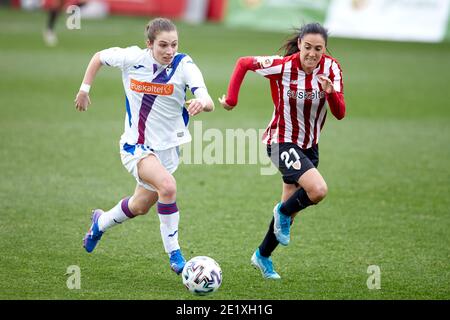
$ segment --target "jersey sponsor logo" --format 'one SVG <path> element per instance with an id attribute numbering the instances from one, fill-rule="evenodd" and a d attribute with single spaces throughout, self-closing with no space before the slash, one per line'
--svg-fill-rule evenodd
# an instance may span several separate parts
<path id="1" fill-rule="evenodd" d="M 136 68 L 136 70 L 141 68 L 145 68 L 145 66 L 143 65 L 136 65 L 138 66 L 133 66 L 135 70 Z"/>
<path id="2" fill-rule="evenodd" d="M 134 79 L 131 79 L 130 85 L 130 89 L 133 91 L 141 93 L 156 95 L 167 96 L 172 95 L 174 90 L 174 85 L 172 84 L 164 84 L 138 81 Z"/>
<path id="3" fill-rule="evenodd" d="M 325 92 L 316 90 L 311 91 L 297 90 L 287 90 L 287 95 L 289 98 L 293 98 L 309 100 L 321 99 L 325 98 Z"/>
<path id="4" fill-rule="evenodd" d="M 273 63 L 273 58 L 271 57 L 266 56 L 256 57 L 258 63 L 259 63 L 262 68 L 266 68 L 270 67 Z"/>

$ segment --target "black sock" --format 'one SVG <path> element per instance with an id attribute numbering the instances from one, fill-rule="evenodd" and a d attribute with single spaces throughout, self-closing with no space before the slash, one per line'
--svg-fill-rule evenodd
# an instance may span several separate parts
<path id="1" fill-rule="evenodd" d="M 55 9 L 51 9 L 49 13 L 49 17 L 47 27 L 50 30 L 54 30 L 55 25 L 57 18 L 59 14 L 59 10 Z"/>
<path id="2" fill-rule="evenodd" d="M 295 192 L 288 200 L 281 204 L 280 208 L 280 212 L 286 215 L 290 216 L 297 212 L 298 212 L 313 204 L 313 203 L 309 198 L 306 192 L 303 188 L 301 188 Z"/>
<path id="3" fill-rule="evenodd" d="M 279 243 L 274 233 L 274 220 L 273 217 L 269 226 L 269 230 L 268 230 L 266 235 L 261 244 L 259 247 L 259 249 L 261 256 L 265 257 L 269 257 L 278 245 Z"/>

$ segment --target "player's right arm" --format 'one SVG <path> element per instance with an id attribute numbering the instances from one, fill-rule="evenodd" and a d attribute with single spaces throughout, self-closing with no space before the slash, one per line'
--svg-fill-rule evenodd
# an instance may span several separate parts
<path id="1" fill-rule="evenodd" d="M 238 59 L 232 74 L 226 95 L 224 95 L 218 100 L 226 110 L 232 110 L 237 105 L 238 101 L 239 91 L 246 73 L 250 70 L 255 72 L 268 78 L 276 78 L 281 74 L 283 58 L 278 56 L 263 57 L 253 56 L 243 57 Z"/>
<path id="2" fill-rule="evenodd" d="M 112 67 L 116 67 L 122 70 L 130 65 L 140 53 L 142 51 L 136 46 L 125 48 L 114 47 L 97 52 L 92 58 L 86 70 L 82 84 L 75 100 L 75 105 L 78 111 L 86 111 L 89 104 L 90 104 L 89 91 L 90 87 L 92 84 L 99 69 L 104 65 Z"/>
<path id="3" fill-rule="evenodd" d="M 102 67 L 102 63 L 100 59 L 100 52 L 97 52 L 92 58 L 88 65 L 83 79 L 82 84 L 78 93 L 75 100 L 75 106 L 78 111 L 86 111 L 88 106 L 90 103 L 89 90 L 98 71 Z"/>

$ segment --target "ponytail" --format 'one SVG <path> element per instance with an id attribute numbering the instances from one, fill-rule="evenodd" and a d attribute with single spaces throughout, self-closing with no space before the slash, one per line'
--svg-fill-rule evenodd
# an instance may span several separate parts
<path id="1" fill-rule="evenodd" d="M 284 50 L 284 56 L 289 56 L 295 53 L 299 52 L 298 43 L 300 29 L 295 29 L 295 34 L 291 36 L 288 39 L 280 49 L 280 50 Z"/>

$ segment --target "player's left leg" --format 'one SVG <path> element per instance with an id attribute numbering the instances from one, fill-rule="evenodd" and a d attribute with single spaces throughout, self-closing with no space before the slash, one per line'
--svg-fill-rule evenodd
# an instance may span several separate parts
<path id="1" fill-rule="evenodd" d="M 186 261 L 182 254 L 178 240 L 178 229 L 180 216 L 176 201 L 176 191 L 177 193 L 176 181 L 172 174 L 176 169 L 178 165 L 178 156 L 176 148 L 156 152 L 157 154 L 147 156 L 139 162 L 138 166 L 139 178 L 146 183 L 154 187 L 158 193 L 159 198 L 157 205 L 157 210 L 160 221 L 160 229 L 164 247 L 166 252 L 169 256 L 169 260 L 171 268 L 177 274 L 181 273 Z"/>
<path id="2" fill-rule="evenodd" d="M 302 175 L 298 180 L 298 184 L 300 187 L 285 201 L 281 204 L 279 209 L 282 214 L 293 217 L 292 216 L 311 205 L 317 204 L 324 199 L 327 194 L 328 190 L 327 185 L 324 179 L 320 173 L 316 168 L 311 168 Z"/>

